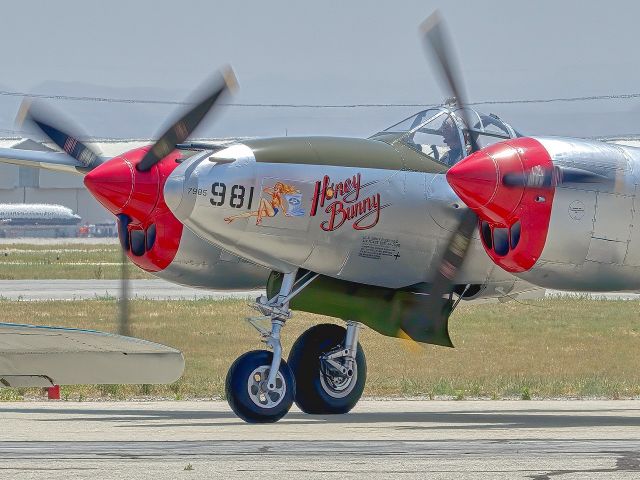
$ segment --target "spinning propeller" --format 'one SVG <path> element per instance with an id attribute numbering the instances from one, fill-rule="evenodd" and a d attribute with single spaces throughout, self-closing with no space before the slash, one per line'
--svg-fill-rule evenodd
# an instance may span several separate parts
<path id="1" fill-rule="evenodd" d="M 410 338 L 416 341 L 422 341 L 428 338 L 432 341 L 435 335 L 447 330 L 441 326 L 448 320 L 449 301 L 444 297 L 451 292 L 455 275 L 466 257 L 473 233 L 478 223 L 478 218 L 472 209 L 466 209 L 454 232 L 449 238 L 446 248 L 440 259 L 439 266 L 435 273 L 426 303 L 425 314 L 403 322 L 401 326 L 403 332 Z M 466 108 L 466 96 L 454 53 L 448 46 L 451 42 L 440 14 L 436 10 L 421 26 L 422 39 L 426 50 L 432 55 L 445 91 L 449 96 L 453 97 L 467 127 L 471 128 L 472 122 L 469 112 Z M 479 150 L 479 145 L 473 135 L 469 135 L 471 153 Z M 450 344 L 450 339 L 440 338 L 441 344 Z"/>
<path id="2" fill-rule="evenodd" d="M 86 144 L 79 140 L 80 137 L 85 138 L 87 137 L 82 130 L 68 119 L 63 117 L 48 106 L 40 102 L 34 103 L 28 100 L 24 100 L 21 106 L 16 119 L 16 126 L 21 127 L 25 124 L 37 127 L 41 131 L 55 144 L 62 150 L 82 164 L 85 170 L 89 171 L 96 167 L 102 163 L 102 159 L 98 152 Z M 71 131 L 75 133 L 66 133 Z"/>
<path id="3" fill-rule="evenodd" d="M 206 87 L 199 89 L 195 95 L 196 100 L 190 109 L 179 112 L 169 126 L 149 149 L 142 159 L 136 165 L 136 170 L 142 174 L 149 171 L 157 164 L 174 151 L 177 145 L 183 142 L 190 136 L 216 103 L 228 92 L 237 89 L 237 81 L 232 69 L 228 67 L 216 75 L 213 80 L 208 82 Z M 88 137 L 80 129 L 45 105 L 24 102 L 17 119 L 18 123 L 28 122 L 34 125 L 62 150 L 82 164 L 83 170 L 87 173 L 111 160 L 102 157 L 94 150 L 79 139 Z M 118 222 L 118 232 L 122 249 L 122 257 L 118 325 L 118 334 L 130 335 L 129 320 L 130 316 L 128 303 L 129 289 L 127 254 L 131 246 L 131 238 L 128 227 L 132 220 L 130 216 L 123 212 L 116 214 Z M 112 174 L 118 174 L 124 171 L 117 168 L 112 168 L 92 178 L 90 189 L 95 193 L 103 189 L 107 192 L 115 185 L 129 185 L 131 178 L 112 178 Z"/>
<path id="4" fill-rule="evenodd" d="M 445 92 L 454 99 L 457 111 L 462 117 L 469 135 L 470 150 L 469 156 L 458 163 L 447 172 L 447 180 L 468 206 L 450 237 L 441 256 L 425 301 L 420 303 L 421 313 L 407 316 L 401 322 L 400 336 L 419 341 L 452 346 L 447 333 L 447 324 L 450 313 L 450 301 L 446 298 L 453 290 L 455 277 L 467 254 L 473 234 L 478 224 L 478 216 L 474 210 L 495 199 L 500 184 L 507 189 L 553 190 L 556 186 L 569 183 L 612 183 L 616 179 L 577 168 L 555 166 L 549 161 L 546 165 L 536 164 L 529 169 L 501 172 L 502 168 L 489 155 L 473 154 L 481 150 L 477 142 L 477 137 L 471 130 L 473 125 L 455 55 L 449 46 L 452 44 L 443 21 L 436 10 L 421 26 L 421 35 L 426 50 L 431 54 Z"/>
<path id="5" fill-rule="evenodd" d="M 229 90 L 232 92 L 238 88 L 237 80 L 232 69 L 228 67 L 221 73 L 220 77 L 216 79 L 214 88 L 208 89 L 199 101 L 189 110 L 172 123 L 170 127 L 162 134 L 149 151 L 137 166 L 138 171 L 147 171 L 173 151 L 177 145 L 185 141 L 197 127 L 218 100 Z"/>
<path id="6" fill-rule="evenodd" d="M 562 167 L 557 166 L 552 169 L 546 169 L 541 167 L 537 167 L 523 173 L 509 173 L 505 174 L 502 180 L 502 184 L 508 187 L 516 187 L 520 186 L 551 189 L 556 186 L 569 183 L 611 183 L 614 179 L 578 168 Z"/>

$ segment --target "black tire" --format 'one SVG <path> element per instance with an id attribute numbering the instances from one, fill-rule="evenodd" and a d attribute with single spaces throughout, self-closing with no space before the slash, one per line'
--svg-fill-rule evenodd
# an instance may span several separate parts
<path id="1" fill-rule="evenodd" d="M 284 383 L 283 393 L 277 404 L 272 406 L 262 406 L 255 402 L 250 394 L 249 382 L 256 369 L 267 367 L 264 374 L 268 375 L 268 368 L 272 362 L 273 353 L 265 350 L 255 350 L 244 354 L 234 361 L 227 374 L 225 386 L 227 400 L 231 408 L 237 416 L 249 423 L 270 423 L 278 421 L 289 411 L 293 403 L 295 395 L 295 379 L 286 361 L 282 360 L 280 365 L 279 372 L 282 377 L 277 380 Z M 268 403 L 270 398 L 264 397 Z M 253 398 L 261 397 L 257 394 Z"/>
<path id="2" fill-rule="evenodd" d="M 295 342 L 290 352 L 288 362 L 296 381 L 296 390 L 295 401 L 297 405 L 303 412 L 311 414 L 343 414 L 349 412 L 358 402 L 363 392 L 366 380 L 366 360 L 363 349 L 358 343 L 356 358 L 356 366 L 353 377 L 349 380 L 355 384 L 348 384 L 349 392 L 338 396 L 330 393 L 327 381 L 322 379 L 321 364 L 320 356 L 329 352 L 345 342 L 346 329 L 338 325 L 332 324 L 321 324 L 313 327 L 304 332 Z"/>

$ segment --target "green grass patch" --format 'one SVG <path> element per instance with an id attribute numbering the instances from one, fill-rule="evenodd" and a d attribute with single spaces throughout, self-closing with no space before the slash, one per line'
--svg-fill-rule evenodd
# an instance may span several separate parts
<path id="1" fill-rule="evenodd" d="M 640 330 L 638 302 L 593 300 L 565 298 L 531 301 L 529 305 L 510 303 L 461 306 L 452 317 L 450 323 L 455 349 L 432 346 L 411 349 L 401 340 L 384 337 L 369 329 L 362 331 L 361 340 L 368 362 L 367 396 L 446 398 L 504 398 L 527 399 L 554 398 L 625 398 L 640 397 L 640 371 L 639 366 Z M 162 397 L 174 399 L 193 398 L 220 398 L 223 394 L 226 372 L 232 361 L 247 350 L 263 348 L 258 335 L 243 319 L 251 311 L 245 302 L 236 300 L 157 301 L 132 300 L 132 335 L 180 348 L 186 356 L 186 370 L 182 379 L 172 385 L 88 386 L 63 387 L 62 397 L 70 400 Z M 1 301 L 0 321 L 89 328 L 114 332 L 116 328 L 117 305 L 113 299 L 59 302 L 35 302 Z M 282 331 L 285 355 L 298 335 L 315 323 L 333 321 L 329 318 L 297 312 Z M 16 390 L 0 389 L 0 401 L 41 394 L 36 390 Z"/>
<path id="2" fill-rule="evenodd" d="M 121 275 L 121 252 L 118 244 L 72 244 L 50 245 L 24 244 L 5 244 L 0 246 L 0 280 L 45 279 L 119 279 Z M 140 269 L 130 266 L 129 271 L 130 278 L 154 278 Z"/>

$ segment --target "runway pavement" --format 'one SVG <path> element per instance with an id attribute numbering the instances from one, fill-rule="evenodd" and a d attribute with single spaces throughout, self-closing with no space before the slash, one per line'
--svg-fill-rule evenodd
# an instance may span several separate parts
<path id="1" fill-rule="evenodd" d="M 118 297 L 120 288 L 120 280 L 73 280 L 53 279 L 51 280 L 0 280 L 0 299 L 33 301 L 38 300 L 70 300 L 93 299 L 103 297 Z M 205 290 L 177 285 L 160 279 L 149 280 L 130 280 L 130 298 L 144 298 L 160 300 L 189 300 L 205 298 L 219 299 L 224 298 L 232 298 L 253 299 L 265 292 L 260 290 L 246 291 L 217 291 Z M 633 300 L 640 300 L 640 294 L 628 293 L 596 293 L 588 295 L 594 298 Z M 563 292 L 547 289 L 546 296 L 585 296 L 583 292 Z"/>
<path id="2" fill-rule="evenodd" d="M 93 299 L 103 297 L 118 297 L 120 290 L 120 280 L 69 280 L 55 279 L 53 280 L 0 280 L 0 299 L 33 301 L 34 300 L 70 300 Z M 216 299 L 227 298 L 249 298 L 254 299 L 260 295 L 262 291 L 211 291 L 181 286 L 160 279 L 144 280 L 137 279 L 129 281 L 129 297 L 134 298 L 145 298 L 159 300 L 190 300 L 204 298 L 212 298 Z"/>
<path id="3" fill-rule="evenodd" d="M 640 478 L 640 401 L 362 401 L 349 416 L 309 416 L 294 410 L 280 423 L 268 425 L 246 425 L 233 416 L 224 402 L 100 402 L 0 403 L 0 478 L 22 479 L 79 478 L 124 479 L 227 478 L 324 479 L 385 478 L 420 479 L 531 479 Z"/>
<path id="4" fill-rule="evenodd" d="M 119 241 L 117 237 L 93 237 L 89 238 L 83 237 L 58 238 L 22 237 L 16 238 L 0 238 L 0 245 L 13 245 L 17 244 L 28 245 L 49 245 L 53 246 L 70 245 L 117 245 Z"/>

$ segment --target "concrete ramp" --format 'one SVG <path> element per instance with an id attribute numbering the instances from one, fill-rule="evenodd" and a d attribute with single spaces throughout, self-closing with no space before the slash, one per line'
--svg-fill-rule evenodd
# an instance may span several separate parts
<path id="1" fill-rule="evenodd" d="M 14 324 L 0 323 L 0 387 L 25 387 L 29 386 L 46 387 L 54 385 L 91 384 L 167 384 L 179 380 L 184 370 L 184 358 L 180 351 L 163 345 L 139 339 L 89 330 Z"/>

